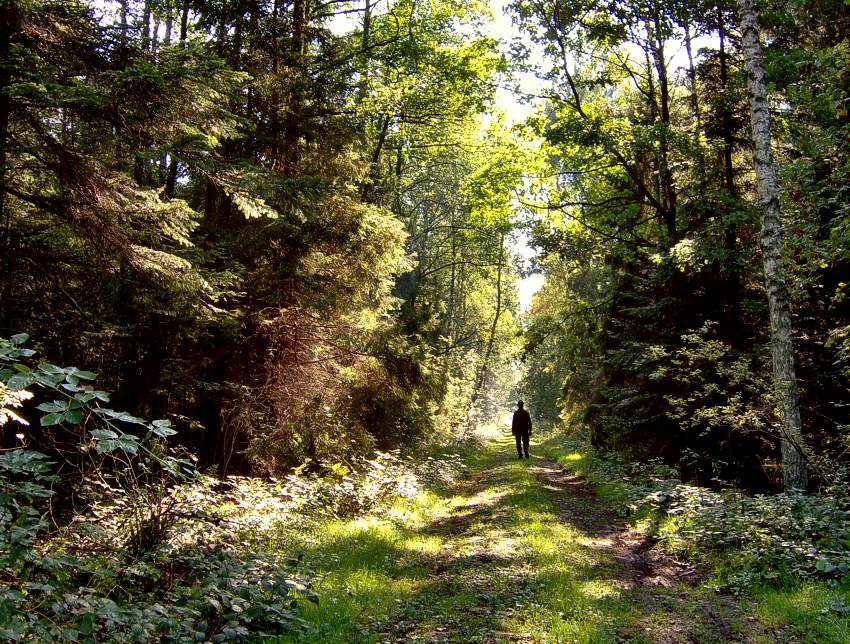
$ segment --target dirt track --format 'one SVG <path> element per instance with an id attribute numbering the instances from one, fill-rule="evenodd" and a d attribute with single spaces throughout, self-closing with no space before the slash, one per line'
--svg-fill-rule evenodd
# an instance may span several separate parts
<path id="1" fill-rule="evenodd" d="M 754 619 L 744 614 L 737 599 L 705 590 L 698 570 L 663 551 L 656 539 L 648 538 L 633 530 L 582 481 L 548 458 L 536 456 L 529 461 L 517 461 L 508 453 L 496 453 L 491 461 L 485 462 L 456 487 L 445 515 L 422 527 L 422 533 L 442 539 L 440 554 L 429 561 L 428 587 L 399 606 L 391 624 L 385 624 L 380 635 L 382 641 L 403 642 L 453 641 L 462 642 L 558 641 L 602 641 L 675 643 L 690 642 L 774 642 L 782 634 L 768 633 Z M 575 570 L 576 583 L 605 583 L 615 587 L 635 617 L 615 623 L 593 636 L 561 639 L 557 632 L 523 631 L 523 619 L 538 610 L 539 598 L 548 591 L 541 572 L 528 557 L 523 540 L 526 536 L 519 507 L 531 507 L 544 514 L 547 530 L 567 530 L 580 544 L 571 555 L 566 547 L 552 556 L 590 560 L 592 565 L 565 563 L 565 570 Z"/>

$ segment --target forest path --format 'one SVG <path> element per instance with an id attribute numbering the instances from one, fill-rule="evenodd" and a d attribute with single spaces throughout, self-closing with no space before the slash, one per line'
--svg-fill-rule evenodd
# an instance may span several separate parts
<path id="1" fill-rule="evenodd" d="M 358 623 L 356 635 L 350 630 L 337 641 L 388 642 L 684 642 L 774 642 L 779 634 L 766 632 L 735 598 L 719 595 L 694 583 L 696 572 L 659 549 L 654 541 L 641 538 L 583 482 L 537 451 L 529 461 L 517 459 L 509 436 L 492 441 L 469 468 L 467 476 L 454 487 L 432 497 L 425 508 L 406 517 L 407 525 L 389 532 L 362 524 L 357 534 L 346 532 L 347 556 L 361 561 L 369 552 L 373 562 L 368 576 L 345 579 L 348 598 L 340 608 Z M 321 641 L 336 640 L 326 631 Z"/>

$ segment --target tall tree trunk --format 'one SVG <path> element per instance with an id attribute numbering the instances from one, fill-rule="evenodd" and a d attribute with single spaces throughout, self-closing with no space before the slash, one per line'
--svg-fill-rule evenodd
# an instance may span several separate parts
<path id="1" fill-rule="evenodd" d="M 243 44 L 244 16 L 242 14 L 238 14 L 235 19 L 233 42 L 233 52 L 232 57 L 229 61 L 233 69 L 241 69 L 242 67 L 241 63 Z"/>
<path id="2" fill-rule="evenodd" d="M 222 11 L 219 16 L 216 39 L 216 50 L 218 57 L 226 61 L 226 56 L 227 34 L 228 30 L 227 25 L 227 17 L 225 11 Z"/>
<path id="3" fill-rule="evenodd" d="M 121 43 L 124 48 L 126 48 L 128 43 L 128 15 L 129 9 L 128 4 L 128 0 L 121 0 L 120 5 L 120 16 L 121 38 Z"/>
<path id="4" fill-rule="evenodd" d="M 503 309 L 502 303 L 503 297 L 503 270 L 505 262 L 505 240 L 506 234 L 502 232 L 499 239 L 499 252 L 497 270 L 496 297 L 496 304 L 494 316 L 491 326 L 487 343 L 482 361 L 478 369 L 470 402 L 471 404 L 470 413 L 477 401 L 483 388 L 492 355 L 498 323 Z"/>
<path id="5" fill-rule="evenodd" d="M 149 0 L 147 0 L 144 4 L 142 27 L 143 31 L 142 36 L 142 46 L 143 50 L 148 51 L 151 47 L 151 9 Z"/>
<path id="6" fill-rule="evenodd" d="M 167 198 L 174 198 L 175 194 L 178 172 L 178 163 L 173 151 L 169 153 L 169 162 L 165 180 L 164 191 Z M 188 20 L 189 6 L 187 1 L 183 5 L 180 11 L 181 15 L 179 36 L 181 48 L 185 48 L 188 35 Z M 171 8 L 169 3 L 169 25 L 167 28 L 167 44 L 170 44 L 170 32 Z"/>
<path id="7" fill-rule="evenodd" d="M 685 21 L 684 27 L 685 33 L 685 45 L 688 61 L 688 75 L 691 87 L 691 102 L 695 117 L 695 124 L 694 129 L 695 139 L 698 140 L 702 132 L 699 98 L 697 90 L 697 76 L 693 58 L 692 47 L 692 39 L 689 22 Z"/>
<path id="8" fill-rule="evenodd" d="M 119 10 L 120 37 L 118 51 L 116 58 L 116 62 L 121 68 L 125 65 L 128 57 L 129 41 L 129 24 L 128 17 L 129 11 L 128 0 L 121 0 Z"/>
<path id="9" fill-rule="evenodd" d="M 658 77 L 658 99 L 659 117 L 662 125 L 659 146 L 659 160 L 660 200 L 664 208 L 663 212 L 666 230 L 668 247 L 672 247 L 678 241 L 677 218 L 677 193 L 675 187 L 669 159 L 669 130 L 671 121 L 669 84 L 667 64 L 664 51 L 664 41 L 660 18 L 656 16 L 654 22 L 654 28 L 648 35 L 654 63 Z"/>
<path id="10" fill-rule="evenodd" d="M 452 209 L 450 222 L 451 256 L 451 264 L 450 287 L 446 314 L 444 319 L 443 334 L 447 339 L 449 346 L 453 345 L 455 339 L 454 335 L 455 297 L 456 288 L 458 252 L 457 243 L 458 236 L 455 227 L 455 211 Z"/>
<path id="11" fill-rule="evenodd" d="M 156 54 L 159 48 L 159 34 L 161 22 L 161 16 L 157 13 L 154 17 L 154 21 L 151 36 L 151 52 Z"/>
<path id="12" fill-rule="evenodd" d="M 785 281 L 782 247 L 782 233 L 775 168 L 771 147 L 770 118 L 756 5 L 756 0 L 738 0 L 744 54 L 750 98 L 754 149 L 753 155 L 762 215 L 762 230 L 761 239 L 767 295 L 769 300 L 774 381 L 781 412 L 781 444 L 784 486 L 786 490 L 804 490 L 807 486 L 807 471 L 802 449 L 802 431 L 794 362 L 790 308 Z"/>
<path id="13" fill-rule="evenodd" d="M 726 49 L 726 33 L 722 18 L 722 12 L 720 12 L 719 42 L 721 90 L 723 95 L 722 120 L 724 185 L 732 199 L 731 203 L 736 203 L 738 196 L 734 181 L 735 176 L 733 160 L 734 142 L 734 124 L 732 116 L 732 99 L 729 84 L 728 55 Z M 728 332 L 737 345 L 737 339 L 740 334 L 741 319 L 740 300 L 741 289 L 740 272 L 738 268 L 737 243 L 737 222 L 728 220 L 724 233 L 724 244 L 728 257 L 726 261 L 726 272 L 727 276 L 725 294 L 729 307 Z"/>
<path id="14" fill-rule="evenodd" d="M 188 30 L 188 20 L 190 7 L 188 2 L 184 2 L 182 9 L 181 17 L 180 32 L 180 42 L 185 49 Z"/>
<path id="15" fill-rule="evenodd" d="M 722 24 L 719 29 L 720 79 L 723 96 L 722 117 L 723 151 L 725 187 L 732 195 L 736 194 L 734 183 L 733 148 L 733 125 L 730 98 L 728 64 L 728 57 L 725 46 L 726 40 L 725 28 Z"/>
<path id="16" fill-rule="evenodd" d="M 172 0 L 168 0 L 165 10 L 166 12 L 166 17 L 164 39 L 164 45 L 168 47 L 171 43 L 174 19 L 174 8 L 172 5 Z"/>
<path id="17" fill-rule="evenodd" d="M 375 187 L 379 174 L 379 164 L 383 148 L 386 142 L 392 117 L 388 114 L 384 116 L 378 140 L 373 151 L 370 161 L 368 177 L 361 187 L 361 200 L 365 203 L 376 203 Z"/>
<path id="18" fill-rule="evenodd" d="M 368 95 L 369 75 L 369 60 L 370 58 L 369 49 L 371 42 L 371 20 L 372 0 L 364 0 L 364 11 L 362 27 L 363 31 L 361 40 L 362 54 L 360 62 L 360 71 L 361 75 L 359 87 L 359 101 L 362 105 Z"/>

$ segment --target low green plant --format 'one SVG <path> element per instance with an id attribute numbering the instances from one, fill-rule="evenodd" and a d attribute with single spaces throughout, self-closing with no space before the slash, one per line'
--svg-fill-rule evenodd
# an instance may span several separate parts
<path id="1" fill-rule="evenodd" d="M 754 586 L 783 586 L 802 582 L 822 582 L 833 588 L 841 585 L 850 569 L 850 491 L 841 483 L 819 493 L 807 495 L 796 493 L 748 496 L 735 489 L 717 490 L 682 484 L 672 468 L 659 461 L 630 464 L 617 455 L 594 449 L 577 435 L 552 440 L 562 445 L 553 447 L 563 464 L 574 469 L 577 462 L 582 472 L 609 500 L 613 500 L 625 513 L 638 518 L 652 518 L 653 527 L 671 550 L 715 564 L 717 586 L 738 593 L 748 592 Z M 577 454 L 579 458 L 570 461 L 569 454 Z"/>
<path id="2" fill-rule="evenodd" d="M 716 493 L 704 489 L 680 485 L 672 489 L 666 512 L 672 519 L 666 530 L 667 541 L 671 547 L 701 555 L 725 554 L 718 569 L 720 580 L 738 593 L 756 584 L 792 584 L 804 580 L 821 580 L 836 588 L 850 570 L 850 511 L 846 497 L 820 494 L 808 495 L 790 493 L 767 496 L 748 497 L 734 491 Z"/>
<path id="3" fill-rule="evenodd" d="M 1 420 L 27 426 L 27 400 L 48 398 L 35 407 L 41 427 L 65 431 L 63 450 L 56 454 L 66 462 L 62 477 L 54 456 L 22 447 L 0 452 L 0 638 L 11 640 L 94 642 L 195 641 L 237 641 L 250 635 L 271 635 L 301 627 L 297 613 L 301 599 L 316 600 L 306 575 L 297 575 L 298 561 L 283 556 L 245 551 L 234 547 L 239 535 L 212 529 L 221 523 L 221 517 L 204 509 L 203 499 L 186 491 L 203 485 L 190 458 L 175 456 L 165 440 L 176 433 L 168 420 L 146 421 L 129 413 L 106 408 L 110 395 L 91 386 L 96 374 L 71 367 L 60 367 L 48 363 L 32 364 L 33 351 L 24 347 L 28 336 L 21 334 L 0 341 Z M 76 501 L 84 505 L 61 524 L 51 522 L 51 501 L 58 491 L 75 485 Z M 72 456 L 65 446 L 76 439 L 76 453 Z"/>

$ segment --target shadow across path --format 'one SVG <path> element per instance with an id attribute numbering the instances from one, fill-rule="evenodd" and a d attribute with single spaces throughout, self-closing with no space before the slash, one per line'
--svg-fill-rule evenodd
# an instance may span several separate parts
<path id="1" fill-rule="evenodd" d="M 433 505 L 407 522 L 386 517 L 378 524 L 354 529 L 318 544 L 309 557 L 341 556 L 338 574 L 351 601 L 337 615 L 355 622 L 358 630 L 350 629 L 344 640 L 316 639 L 320 641 L 373 642 L 698 642 L 735 642 L 768 641 L 752 635 L 760 628 L 743 615 L 735 599 L 694 588 L 695 570 L 662 550 L 655 541 L 629 528 L 623 518 L 605 504 L 586 483 L 549 458 L 537 455 L 528 460 L 515 460 L 509 439 L 491 442 L 460 482 L 431 494 Z"/>

